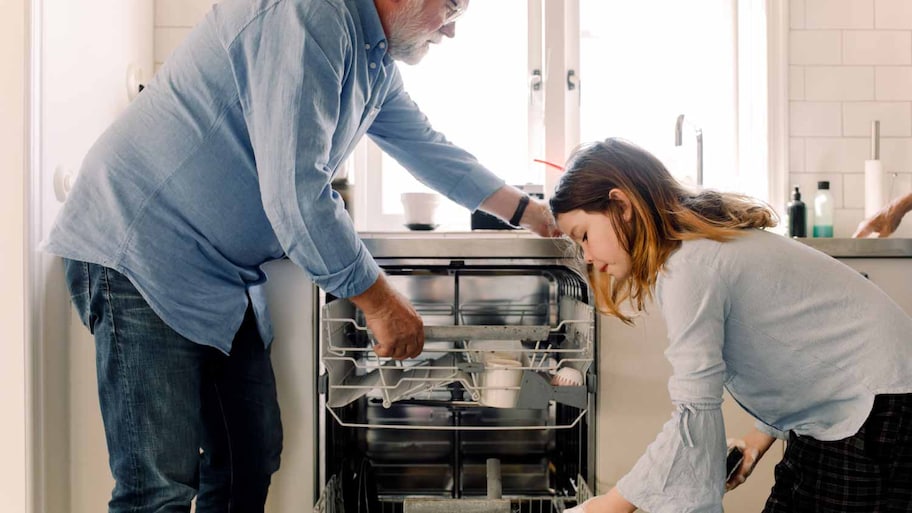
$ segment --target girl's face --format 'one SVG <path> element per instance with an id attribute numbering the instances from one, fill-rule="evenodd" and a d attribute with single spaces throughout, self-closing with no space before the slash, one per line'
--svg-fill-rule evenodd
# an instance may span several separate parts
<path id="1" fill-rule="evenodd" d="M 594 271 L 607 273 L 620 282 L 624 280 L 629 276 L 631 267 L 630 255 L 622 248 L 615 228 L 610 217 L 603 213 L 591 213 L 578 209 L 559 215 L 556 220 L 561 231 L 567 235 L 581 247 L 585 261 L 592 264 Z M 618 198 L 624 206 L 623 218 L 628 221 L 630 217 L 630 207 L 623 193 L 615 189 L 609 197 L 613 200 L 616 192 L 624 196 Z"/>

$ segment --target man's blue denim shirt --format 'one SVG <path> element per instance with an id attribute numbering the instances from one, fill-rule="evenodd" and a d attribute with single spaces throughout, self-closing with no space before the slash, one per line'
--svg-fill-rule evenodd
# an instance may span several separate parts
<path id="1" fill-rule="evenodd" d="M 386 51 L 386 38 L 372 0 L 228 0 L 218 3 L 169 58 L 148 86 L 89 150 L 72 191 L 43 248 L 49 253 L 108 266 L 128 276 L 162 319 L 183 336 L 226 352 L 251 300 L 265 342 L 273 340 L 262 285 L 266 278 L 260 264 L 286 256 L 300 266 L 323 290 L 344 298 L 364 292 L 377 278 L 380 270 L 358 237 L 340 199 L 330 186 L 331 178 L 365 133 L 424 183 L 473 211 L 504 182 L 437 132 L 406 93 L 398 70 Z"/>

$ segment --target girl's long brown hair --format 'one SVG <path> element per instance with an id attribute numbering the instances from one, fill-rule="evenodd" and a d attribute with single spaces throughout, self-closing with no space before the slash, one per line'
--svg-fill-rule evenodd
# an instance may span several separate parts
<path id="1" fill-rule="evenodd" d="M 622 282 L 617 282 L 589 267 L 589 279 L 600 311 L 630 324 L 632 319 L 620 311 L 619 304 L 628 300 L 639 311 L 643 310 L 645 301 L 650 298 L 659 271 L 673 251 L 680 247 L 682 241 L 704 238 L 723 242 L 741 234 L 743 229 L 774 227 L 777 222 L 776 214 L 768 205 L 744 195 L 706 190 L 690 191 L 674 179 L 662 163 L 650 153 L 629 142 L 614 137 L 601 142 L 584 144 L 574 150 L 567 163 L 564 174 L 550 199 L 550 207 L 554 216 L 576 210 L 607 215 L 618 235 L 620 245 L 631 257 L 631 274 Z M 625 192 L 631 203 L 631 221 L 623 221 L 623 209 L 620 202 L 608 199 L 613 188 Z"/>

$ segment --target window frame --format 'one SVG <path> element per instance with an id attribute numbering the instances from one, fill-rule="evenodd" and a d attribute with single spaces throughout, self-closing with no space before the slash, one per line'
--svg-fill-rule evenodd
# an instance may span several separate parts
<path id="1" fill-rule="evenodd" d="M 736 149 L 739 172 L 747 172 L 753 185 L 750 192 L 769 203 L 776 211 L 781 212 L 787 196 L 788 164 L 788 0 L 767 0 L 761 3 L 750 0 L 731 0 L 736 42 L 738 133 L 736 137 Z M 552 1 L 528 0 L 529 19 L 527 74 L 529 81 L 529 123 L 530 151 L 541 150 L 541 158 L 551 162 L 564 162 L 568 154 L 580 141 L 580 94 L 585 72 L 580 69 L 579 24 L 579 0 Z M 403 231 L 403 215 L 382 211 L 382 193 L 385 184 L 381 150 L 366 136 L 355 148 L 350 162 L 354 184 L 354 222 L 356 230 L 368 232 Z M 560 171 L 545 165 L 544 190 L 547 198 L 559 179 Z M 539 90 L 532 87 L 540 82 Z"/>

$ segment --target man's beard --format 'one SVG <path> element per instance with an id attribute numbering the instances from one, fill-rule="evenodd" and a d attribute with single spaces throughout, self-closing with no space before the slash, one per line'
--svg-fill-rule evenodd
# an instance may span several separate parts
<path id="1" fill-rule="evenodd" d="M 388 23 L 390 33 L 387 36 L 388 52 L 391 58 L 413 65 L 418 63 L 426 54 L 429 46 L 426 30 L 423 26 L 420 16 L 424 0 L 405 0 L 405 4 L 396 11 L 390 15 Z"/>

